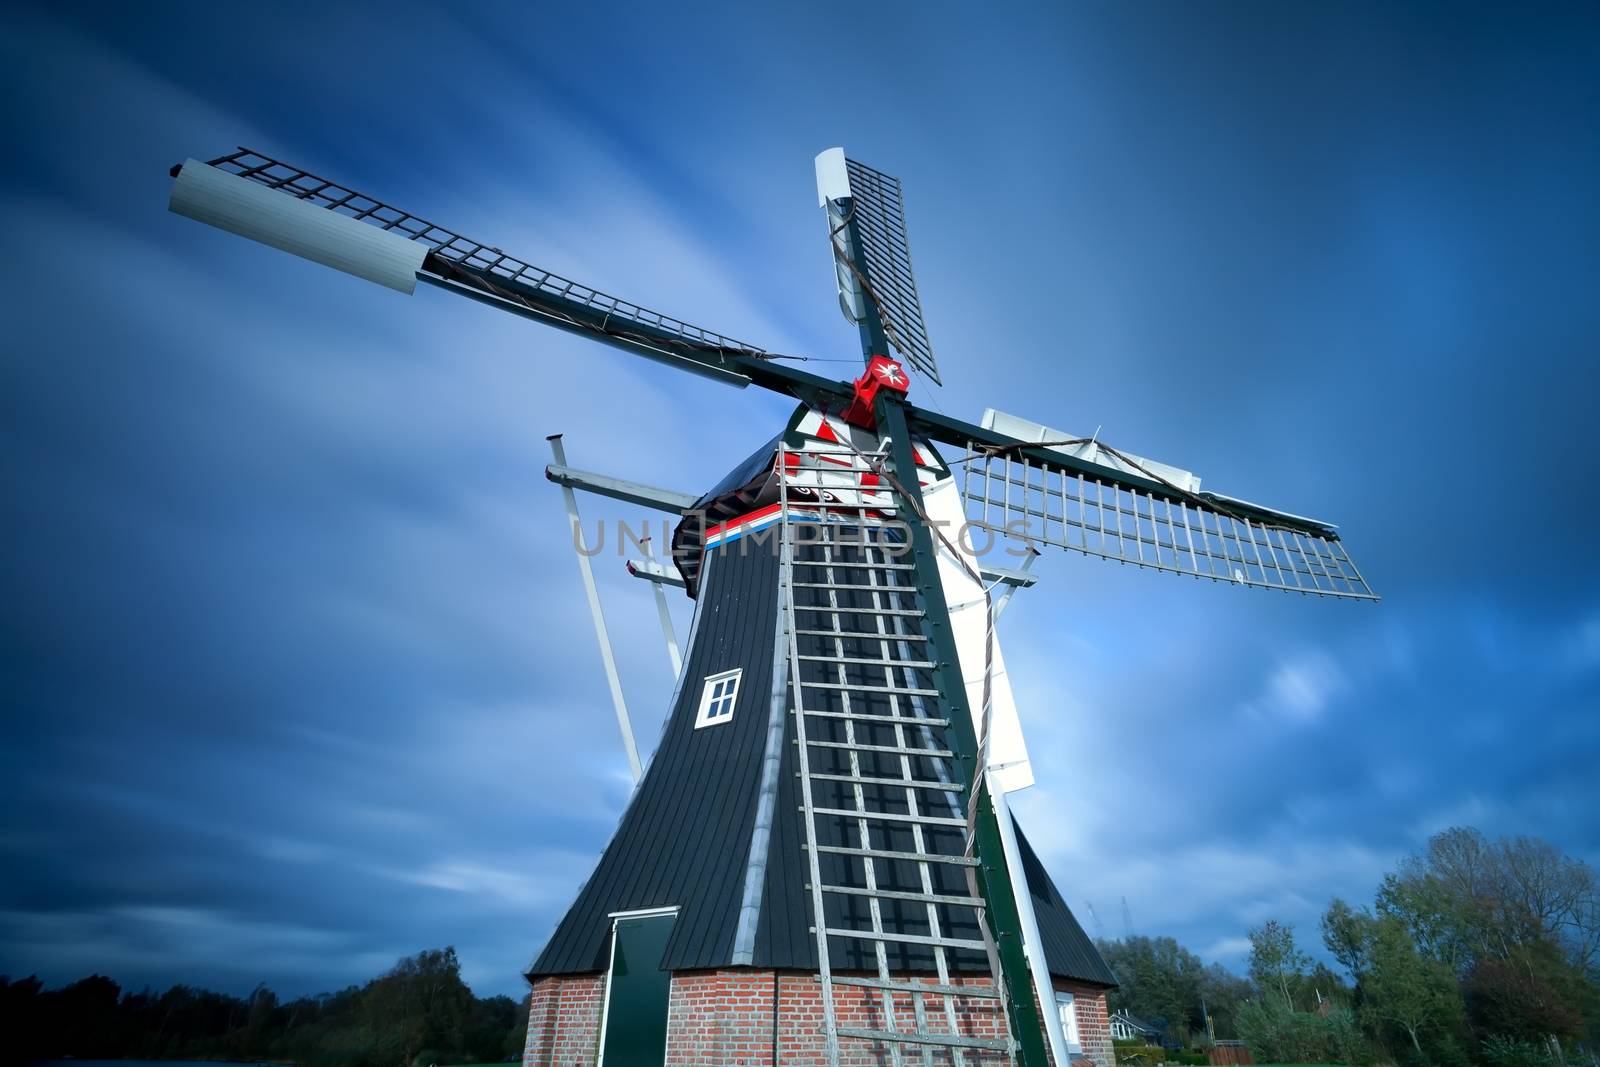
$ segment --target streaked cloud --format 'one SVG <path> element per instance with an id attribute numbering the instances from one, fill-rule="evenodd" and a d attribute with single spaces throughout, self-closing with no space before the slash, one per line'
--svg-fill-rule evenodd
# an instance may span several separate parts
<path id="1" fill-rule="evenodd" d="M 789 414 L 781 398 L 707 384 L 428 290 L 406 299 L 167 214 L 168 165 L 242 142 L 282 154 L 586 282 L 773 348 L 815 356 L 818 374 L 853 374 L 854 333 L 839 319 L 808 160 L 836 142 L 905 177 L 920 284 L 950 387 L 917 396 L 957 415 L 997 406 L 1193 468 L 1220 490 L 1340 521 L 1355 556 L 1388 600 L 1376 609 L 1267 596 L 1052 555 L 1000 627 L 1040 783 L 1015 799 L 1024 827 L 1090 929 L 1117 936 L 1124 896 L 1139 933 L 1166 933 L 1235 966 L 1246 926 L 1270 914 L 1305 926 L 1334 893 L 1361 898 L 1396 858 L 1451 821 L 1537 834 L 1599 860 L 1596 579 L 1588 559 L 1600 452 L 1575 446 L 1593 397 L 1596 143 L 1560 72 L 1585 71 L 1592 18 L 1564 27 L 1480 11 L 1424 54 L 1396 44 L 1432 33 L 1423 14 L 1309 8 L 1276 20 L 1091 9 L 1018 12 L 976 38 L 933 20 L 912 30 L 853 10 L 847 36 L 811 11 L 753 8 L 706 18 L 575 10 L 535 31 L 517 13 L 414 7 L 379 27 L 358 12 L 320 12 L 316 47 L 277 11 L 185 5 L 91 12 L 12 5 L 0 37 L 7 145 L 0 219 L 15 250 L 0 388 L 0 467 L 8 494 L 3 772 L 16 797 L 0 830 L 0 971 L 63 981 L 97 969 L 132 985 L 183 980 L 242 992 L 264 979 L 286 994 L 341 987 L 425 946 L 454 944 L 479 992 L 510 992 L 616 824 L 630 787 L 558 501 L 543 478 L 547 433 L 565 431 L 573 463 L 690 490 L 710 485 Z M 642 746 L 653 744 L 671 684 L 648 592 L 603 560 L 598 575 Z M 588 521 L 637 520 L 625 507 L 584 500 Z M 877 78 L 874 54 L 892 37 L 908 59 Z"/>

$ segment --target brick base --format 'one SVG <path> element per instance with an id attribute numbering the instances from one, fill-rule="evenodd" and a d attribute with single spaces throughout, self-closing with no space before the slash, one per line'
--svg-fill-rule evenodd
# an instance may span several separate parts
<path id="1" fill-rule="evenodd" d="M 530 1015 L 524 1058 L 527 1067 L 566 1067 L 570 1065 L 593 1065 L 597 1057 L 599 1028 L 605 975 L 580 975 L 543 979 L 533 984 L 530 996 Z"/>
<path id="2" fill-rule="evenodd" d="M 825 1064 L 820 986 L 811 973 L 738 970 L 674 972 L 669 995 L 667 1061 L 669 1067 L 806 1067 Z M 593 1067 L 597 1058 L 604 975 L 546 977 L 533 984 L 524 1067 Z M 1083 1051 L 1082 1067 L 1113 1067 L 1111 1036 L 1103 991 L 1057 981 L 1056 989 L 1073 993 Z M 835 1004 L 839 1025 L 878 1028 L 881 1012 L 869 990 L 835 986 Z M 1005 1034 L 1005 1021 L 993 1003 L 975 1000 L 962 1003 L 961 1032 L 972 1036 L 993 1037 Z M 890 1062 L 886 1049 L 865 1042 L 845 1041 L 842 1062 L 850 1067 L 880 1067 Z M 968 1053 L 966 1062 L 975 1066 L 1005 1062 L 998 1054 Z M 988 985 L 988 979 L 956 979 L 974 986 Z M 940 1010 L 941 999 L 929 998 L 929 1010 Z"/>

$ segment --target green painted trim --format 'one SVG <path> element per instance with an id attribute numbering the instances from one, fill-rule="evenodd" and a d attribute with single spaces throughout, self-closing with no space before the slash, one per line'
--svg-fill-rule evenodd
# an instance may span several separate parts
<path id="1" fill-rule="evenodd" d="M 936 666 L 931 673 L 952 727 L 945 732 L 956 776 L 968 797 L 976 790 L 977 804 L 974 851 L 980 865 L 974 871 L 979 892 L 986 902 L 986 918 L 999 955 L 1011 1034 L 1017 1046 L 1020 1067 L 1048 1067 L 1043 1028 L 1033 994 L 1032 975 L 1024 950 L 1019 912 L 1004 856 L 1003 842 L 982 771 L 976 764 L 978 745 L 966 699 L 966 691 L 930 529 L 919 519 L 923 506 L 907 415 L 908 406 L 893 390 L 879 389 L 875 406 L 878 435 L 890 441 L 900 516 L 911 536 L 913 573 L 923 606 Z M 860 331 L 864 361 L 876 354 L 890 355 L 878 311 L 869 297 Z M 855 240 L 856 226 L 852 218 L 849 231 Z M 866 264 L 857 264 L 866 278 Z"/>
<path id="2" fill-rule="evenodd" d="M 1034 1000 L 1031 973 L 1023 947 L 1018 906 L 1004 859 L 1002 838 L 987 787 L 976 763 L 977 742 L 943 589 L 939 578 L 936 553 L 928 527 L 916 518 L 922 506 L 904 407 L 889 390 L 881 390 L 876 405 L 879 434 L 891 438 L 891 454 L 896 472 L 914 472 L 896 479 L 907 492 L 900 500 L 901 513 L 912 538 L 915 581 L 924 605 L 930 641 L 936 651 L 934 679 L 951 726 L 946 735 L 960 784 L 979 791 L 975 851 L 980 864 L 976 871 L 979 890 L 985 901 L 989 928 L 995 940 L 1008 993 L 1006 1000 L 1011 1032 L 1019 1047 L 1019 1063 L 1024 1067 L 1046 1067 L 1047 1059 L 1041 1020 Z"/>

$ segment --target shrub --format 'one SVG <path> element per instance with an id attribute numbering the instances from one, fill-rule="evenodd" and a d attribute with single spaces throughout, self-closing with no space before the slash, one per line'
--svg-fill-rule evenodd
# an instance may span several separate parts
<path id="1" fill-rule="evenodd" d="M 1273 999 L 1248 1001 L 1239 1007 L 1236 1017 L 1237 1029 L 1259 1063 L 1283 1063 L 1287 1064 L 1326 1063 L 1358 1064 L 1370 1062 L 1371 1056 L 1352 1012 L 1343 1008 L 1333 1009 L 1326 1017 L 1310 1012 L 1292 1011 Z"/>
<path id="2" fill-rule="evenodd" d="M 1550 1067 L 1553 1061 L 1548 1050 L 1544 1047 L 1522 1038 L 1505 1035 L 1493 1035 L 1481 1042 L 1480 1049 L 1481 1058 L 1486 1067 Z"/>

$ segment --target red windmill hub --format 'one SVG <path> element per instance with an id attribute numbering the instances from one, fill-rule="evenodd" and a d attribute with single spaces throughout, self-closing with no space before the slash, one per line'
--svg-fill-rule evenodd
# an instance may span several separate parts
<path id="1" fill-rule="evenodd" d="M 841 416 L 849 423 L 869 430 L 875 428 L 875 399 L 881 389 L 888 389 L 903 396 L 909 392 L 909 378 L 901 364 L 886 356 L 872 354 L 862 376 L 853 383 L 854 393 L 850 404 Z"/>

